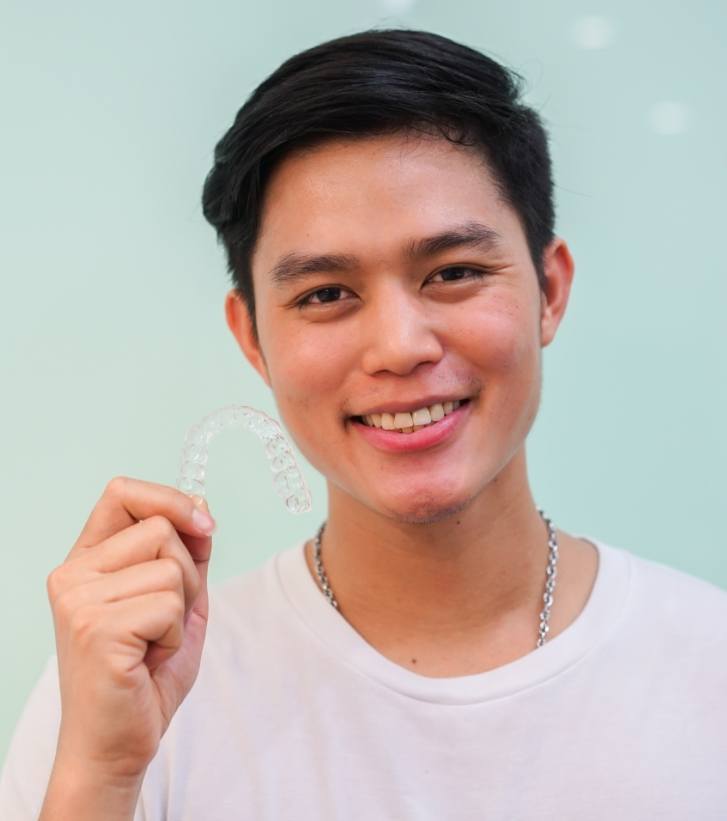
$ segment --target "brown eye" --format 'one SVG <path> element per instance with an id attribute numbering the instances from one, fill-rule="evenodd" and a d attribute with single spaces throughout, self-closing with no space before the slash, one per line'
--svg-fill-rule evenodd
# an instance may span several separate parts
<path id="1" fill-rule="evenodd" d="M 343 291 L 344 289 L 339 286 L 326 286 L 326 287 L 318 289 L 300 299 L 296 304 L 299 307 L 304 307 L 307 305 L 316 305 L 334 303 L 342 300 L 324 298 L 316 302 L 311 301 L 314 296 L 321 294 L 329 294 Z"/>
<path id="2" fill-rule="evenodd" d="M 452 272 L 468 272 L 473 275 L 469 277 L 458 277 L 454 279 L 445 279 L 444 282 L 458 281 L 462 281 L 463 279 L 480 278 L 487 276 L 487 272 L 486 271 L 466 266 L 451 266 L 436 273 L 434 276 L 443 275 Z"/>

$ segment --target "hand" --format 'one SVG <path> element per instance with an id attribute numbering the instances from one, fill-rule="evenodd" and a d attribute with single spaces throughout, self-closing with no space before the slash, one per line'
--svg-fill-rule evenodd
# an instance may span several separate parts
<path id="1" fill-rule="evenodd" d="M 205 530 L 206 503 L 169 486 L 118 476 L 109 482 L 65 561 L 48 575 L 47 590 L 53 614 L 58 659 L 62 713 L 56 760 L 73 761 L 106 779 L 141 778 L 172 718 L 196 679 L 206 632 L 208 613 L 207 573 L 214 522 Z"/>

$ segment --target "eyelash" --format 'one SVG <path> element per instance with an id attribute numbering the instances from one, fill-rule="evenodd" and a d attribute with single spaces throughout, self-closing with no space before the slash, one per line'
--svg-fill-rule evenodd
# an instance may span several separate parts
<path id="1" fill-rule="evenodd" d="M 342 300 L 334 300 L 327 302 L 310 302 L 311 298 L 322 291 L 335 290 L 347 290 L 342 286 L 336 286 L 333 285 L 320 288 L 306 295 L 294 304 L 299 308 L 303 308 L 309 305 L 324 305 L 335 304 Z M 451 266 L 438 272 L 434 276 L 453 270 L 462 271 L 468 271 L 474 274 L 475 279 L 483 278 L 488 275 L 487 271 L 467 266 Z M 450 282 L 461 282 L 467 280 L 463 278 L 464 279 L 450 280 Z"/>

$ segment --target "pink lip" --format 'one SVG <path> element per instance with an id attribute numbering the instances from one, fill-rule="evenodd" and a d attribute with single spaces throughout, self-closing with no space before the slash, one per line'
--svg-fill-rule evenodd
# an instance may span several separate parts
<path id="1" fill-rule="evenodd" d="M 355 419 L 351 420 L 352 426 L 370 443 L 381 450 L 394 453 L 410 452 L 432 447 L 444 441 L 454 435 L 461 427 L 464 421 L 468 418 L 473 401 L 471 399 L 437 422 L 422 428 L 412 433 L 401 433 L 368 426 Z"/>

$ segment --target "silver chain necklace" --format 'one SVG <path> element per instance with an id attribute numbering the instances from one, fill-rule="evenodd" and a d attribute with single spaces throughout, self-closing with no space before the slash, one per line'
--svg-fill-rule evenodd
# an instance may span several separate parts
<path id="1" fill-rule="evenodd" d="M 557 575 L 558 545 L 556 533 L 551 521 L 545 514 L 543 510 L 537 509 L 547 527 L 549 552 L 546 570 L 546 578 L 545 591 L 543 595 L 544 607 L 540 614 L 539 636 L 536 644 L 536 648 L 541 646 L 546 642 L 549 629 L 549 621 Z M 340 612 L 339 605 L 332 591 L 324 569 L 321 554 L 321 538 L 327 522 L 325 520 L 319 528 L 315 538 L 314 562 L 318 578 L 323 592 L 332 606 Z"/>

